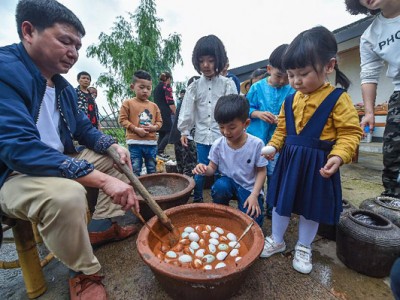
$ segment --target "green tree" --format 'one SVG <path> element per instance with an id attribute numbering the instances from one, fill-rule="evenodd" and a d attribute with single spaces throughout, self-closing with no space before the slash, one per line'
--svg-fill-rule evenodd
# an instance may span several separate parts
<path id="1" fill-rule="evenodd" d="M 180 94 L 180 92 L 182 89 L 186 89 L 186 84 L 187 83 L 178 81 L 174 83 L 175 93 L 176 98 L 178 98 Z"/>
<path id="2" fill-rule="evenodd" d="M 159 74 L 163 71 L 169 71 L 178 63 L 183 64 L 180 53 L 181 47 L 181 36 L 175 33 L 171 34 L 165 39 L 162 38 L 159 25 L 163 20 L 156 16 L 156 8 L 155 1 L 151 0 L 141 0 L 141 2 L 135 13 L 136 14 L 129 13 L 129 21 L 119 15 L 111 30 L 111 34 L 101 33 L 99 37 L 99 43 L 90 45 L 87 50 L 87 57 L 97 58 L 100 62 L 109 72 L 100 75 L 97 82 L 98 85 L 106 88 L 108 101 L 112 103 L 132 95 L 129 87 L 134 71 L 141 69 L 148 71 L 152 76 L 156 83 Z"/>
<path id="3" fill-rule="evenodd" d="M 154 0 L 141 0 L 140 4 L 134 14 L 129 12 L 129 21 L 119 15 L 111 30 L 111 34 L 101 33 L 99 37 L 99 43 L 90 45 L 87 50 L 87 57 L 97 58 L 102 65 L 109 71 L 101 74 L 96 83 L 105 89 L 108 103 L 111 110 L 112 119 L 117 116 L 122 100 L 133 95 L 129 87 L 133 74 L 136 70 L 141 69 L 148 71 L 152 76 L 154 83 L 157 83 L 159 74 L 163 71 L 170 71 L 177 64 L 182 64 L 182 59 L 180 54 L 181 48 L 181 34 L 173 33 L 163 40 L 159 25 L 163 20 L 156 16 L 156 5 Z"/>

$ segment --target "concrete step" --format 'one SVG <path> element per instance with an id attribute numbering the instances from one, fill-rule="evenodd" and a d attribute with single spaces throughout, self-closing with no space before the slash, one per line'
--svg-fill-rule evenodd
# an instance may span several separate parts
<path id="1" fill-rule="evenodd" d="M 360 143 L 359 147 L 359 151 L 366 152 L 378 153 L 382 153 L 382 148 L 383 144 L 380 142 L 373 142 L 369 143 Z"/>

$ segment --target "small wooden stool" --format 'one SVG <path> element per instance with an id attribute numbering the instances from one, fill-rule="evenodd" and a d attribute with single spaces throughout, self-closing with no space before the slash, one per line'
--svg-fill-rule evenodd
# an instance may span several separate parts
<path id="1" fill-rule="evenodd" d="M 20 219 L 9 218 L 0 212 L 0 217 L 2 228 L 2 232 L 12 229 L 17 252 L 18 256 L 18 260 L 8 262 L 4 261 L 0 261 L 0 269 L 4 269 L 21 268 L 26 289 L 29 299 L 33 299 L 38 297 L 47 291 L 47 283 L 46 283 L 42 268 L 48 264 L 54 256 L 53 253 L 49 253 L 46 257 L 41 260 L 39 256 L 36 244 L 42 242 L 41 237 L 36 228 L 36 224 Z M 88 222 L 90 219 L 91 213 L 94 211 L 98 195 L 98 189 L 94 188 L 87 188 L 88 214 Z"/>
<path id="2" fill-rule="evenodd" d="M 6 262 L 0 261 L 0 269 L 21 268 L 28 296 L 31 299 L 36 298 L 43 294 L 47 290 L 47 286 L 42 269 L 42 267 L 48 263 L 51 260 L 50 253 L 43 262 L 41 262 L 39 256 L 33 231 L 31 222 L 19 219 L 13 219 L 3 216 L 2 217 L 2 222 L 5 226 L 2 225 L 2 232 L 12 228 L 17 252 L 18 254 L 18 260 L 10 262 Z"/>

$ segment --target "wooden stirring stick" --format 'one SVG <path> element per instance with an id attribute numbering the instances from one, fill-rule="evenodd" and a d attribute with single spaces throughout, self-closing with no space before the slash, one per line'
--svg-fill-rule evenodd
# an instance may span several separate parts
<path id="1" fill-rule="evenodd" d="M 160 236 L 157 235 L 154 231 L 147 223 L 144 219 L 142 215 L 133 208 L 131 209 L 133 213 L 151 232 L 163 245 L 166 242 L 162 240 Z"/>
<path id="2" fill-rule="evenodd" d="M 236 242 L 235 244 L 225 257 L 222 261 L 224 261 L 236 247 L 237 245 L 242 239 L 245 235 L 250 229 L 254 224 L 254 223 L 253 219 L 252 221 L 247 227 L 239 238 Z"/>
<path id="3" fill-rule="evenodd" d="M 169 231 L 167 238 L 169 242 L 170 247 L 175 246 L 179 241 L 180 237 L 180 233 L 178 229 L 174 226 L 169 218 L 157 203 L 152 196 L 142 184 L 132 171 L 127 165 L 120 162 L 120 158 L 118 153 L 113 147 L 109 147 L 107 150 L 108 155 L 113 158 L 114 162 L 117 164 L 120 169 L 127 177 L 130 181 L 132 185 L 135 189 L 143 198 L 150 208 L 157 216 L 162 225 L 164 225 Z"/>

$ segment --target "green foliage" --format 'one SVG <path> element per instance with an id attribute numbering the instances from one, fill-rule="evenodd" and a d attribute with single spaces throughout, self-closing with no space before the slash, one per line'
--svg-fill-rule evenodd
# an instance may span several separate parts
<path id="1" fill-rule="evenodd" d="M 90 45 L 87 51 L 87 57 L 98 58 L 99 62 L 109 71 L 106 73 L 102 73 L 95 84 L 105 88 L 107 99 L 109 106 L 112 111 L 119 111 L 120 103 L 126 98 L 133 96 L 130 86 L 133 74 L 137 70 L 141 69 L 150 73 L 153 79 L 153 86 L 157 84 L 159 74 L 163 71 L 169 71 L 178 63 L 182 64 L 182 59 L 180 54 L 181 46 L 181 36 L 176 33 L 171 34 L 165 39 L 162 38 L 160 28 L 158 24 L 164 21 L 156 16 L 156 5 L 154 0 L 141 0 L 140 4 L 134 14 L 129 13 L 129 21 L 121 16 L 118 16 L 109 34 L 102 32 L 99 37 L 99 43 Z"/>
<path id="2" fill-rule="evenodd" d="M 118 128 L 111 128 L 103 129 L 103 133 L 104 133 L 113 137 L 118 141 L 118 144 L 125 146 L 126 146 L 125 132 L 124 128 L 120 128 L 122 127 Z"/>
<path id="3" fill-rule="evenodd" d="M 180 92 L 182 89 L 186 89 L 186 84 L 185 82 L 181 82 L 177 81 L 179 82 L 174 82 L 175 90 L 175 92 L 176 100 L 179 96 Z"/>

